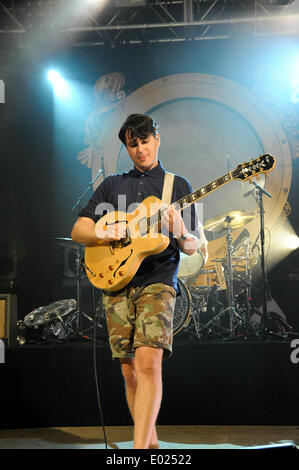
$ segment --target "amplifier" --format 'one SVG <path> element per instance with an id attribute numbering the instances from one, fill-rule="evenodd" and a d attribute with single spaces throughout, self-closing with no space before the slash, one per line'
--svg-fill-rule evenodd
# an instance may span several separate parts
<path id="1" fill-rule="evenodd" d="M 16 339 L 17 335 L 17 294 L 12 294 L 0 293 L 0 339 L 5 340 L 5 343 L 10 347 L 14 347 L 17 343 Z"/>

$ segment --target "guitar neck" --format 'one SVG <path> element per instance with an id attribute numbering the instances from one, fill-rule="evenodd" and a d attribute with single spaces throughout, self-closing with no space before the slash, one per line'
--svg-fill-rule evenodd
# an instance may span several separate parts
<path id="1" fill-rule="evenodd" d="M 171 204 L 176 210 L 180 211 L 188 207 L 197 202 L 204 197 L 213 191 L 223 186 L 234 179 L 231 172 L 230 172 L 203 187 L 185 196 L 179 200 Z M 158 211 L 147 219 L 147 226 L 148 230 L 155 225 L 160 224 L 163 213 L 168 209 L 166 208 L 163 209 Z"/>
<path id="2" fill-rule="evenodd" d="M 172 204 L 176 210 L 182 210 L 197 202 L 208 194 L 224 185 L 233 180 L 232 173 L 228 173 L 223 176 L 217 179 L 198 190 L 197 190 L 190 194 L 184 197 Z"/>

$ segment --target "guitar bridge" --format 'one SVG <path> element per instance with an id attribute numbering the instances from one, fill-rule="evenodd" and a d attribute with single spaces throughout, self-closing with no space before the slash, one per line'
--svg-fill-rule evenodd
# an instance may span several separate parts
<path id="1" fill-rule="evenodd" d="M 119 248 L 123 248 L 131 244 L 132 242 L 132 240 L 130 234 L 129 228 L 127 228 L 126 231 L 126 237 L 123 238 L 119 240 L 115 240 L 109 243 L 111 244 L 112 249 Z"/>

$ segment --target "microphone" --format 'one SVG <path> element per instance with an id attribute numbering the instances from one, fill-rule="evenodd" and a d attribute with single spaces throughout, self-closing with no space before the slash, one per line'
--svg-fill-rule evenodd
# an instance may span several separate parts
<path id="1" fill-rule="evenodd" d="M 101 167 L 102 170 L 104 180 L 105 178 L 105 169 L 104 162 L 104 158 L 102 155 L 101 160 L 102 169 Z"/>

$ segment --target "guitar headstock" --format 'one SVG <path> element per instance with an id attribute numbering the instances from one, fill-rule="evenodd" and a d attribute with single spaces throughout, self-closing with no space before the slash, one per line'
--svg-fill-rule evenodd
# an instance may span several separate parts
<path id="1" fill-rule="evenodd" d="M 244 181 L 254 177 L 258 177 L 259 174 L 263 174 L 267 175 L 267 173 L 273 170 L 275 166 L 276 162 L 275 158 L 269 154 L 263 154 L 265 155 L 260 155 L 257 159 L 246 162 L 237 166 L 232 172 L 232 177 L 235 179 L 240 179 Z"/>

